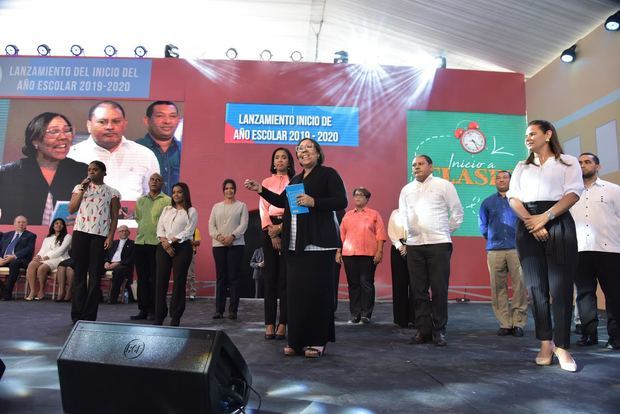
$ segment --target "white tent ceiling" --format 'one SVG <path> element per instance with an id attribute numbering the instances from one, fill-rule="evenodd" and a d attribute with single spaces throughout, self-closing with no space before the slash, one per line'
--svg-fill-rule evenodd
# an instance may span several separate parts
<path id="1" fill-rule="evenodd" d="M 236 47 L 240 59 L 256 60 L 263 49 L 272 50 L 274 60 L 288 61 L 292 50 L 301 51 L 304 61 L 331 62 L 335 51 L 347 50 L 351 63 L 377 63 L 393 65 L 416 65 L 424 57 L 444 55 L 450 68 L 510 71 L 533 75 L 567 48 L 585 36 L 620 8 L 619 0 L 382 0 L 180 0 L 173 2 L 162 0 L 109 0 L 102 2 L 79 0 L 0 0 L 0 47 L 10 44 L 18 45 L 21 55 L 35 55 L 37 44 L 46 43 L 52 48 L 52 55 L 67 55 L 71 44 L 83 45 L 87 56 L 102 56 L 105 44 L 116 45 L 120 56 L 133 56 L 134 46 L 143 45 L 149 50 L 148 57 L 162 57 L 165 44 L 176 44 L 183 58 L 224 59 L 226 48 Z"/>

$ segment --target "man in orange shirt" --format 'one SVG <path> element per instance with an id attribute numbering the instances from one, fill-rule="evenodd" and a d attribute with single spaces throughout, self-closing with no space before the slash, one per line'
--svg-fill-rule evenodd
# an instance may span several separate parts
<path id="1" fill-rule="evenodd" d="M 344 263 L 349 289 L 351 319 L 348 323 L 369 323 L 372 315 L 375 297 L 374 278 L 376 267 L 382 260 L 384 243 L 387 238 L 383 222 L 377 211 L 366 207 L 371 195 L 367 189 L 360 187 L 353 190 L 355 208 L 346 213 L 340 226 L 343 248 L 337 250 L 336 259 L 338 263 Z"/>

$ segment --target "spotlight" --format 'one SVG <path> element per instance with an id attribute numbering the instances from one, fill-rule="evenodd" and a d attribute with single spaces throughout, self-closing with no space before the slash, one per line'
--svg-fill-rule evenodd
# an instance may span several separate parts
<path id="1" fill-rule="evenodd" d="M 79 45 L 77 44 L 75 44 L 71 46 L 70 51 L 73 55 L 74 56 L 79 56 L 83 54 L 84 53 L 84 49 Z"/>
<path id="2" fill-rule="evenodd" d="M 441 68 L 445 69 L 447 65 L 447 62 L 445 56 L 438 56 L 434 58 L 434 65 L 437 69 Z"/>
<path id="3" fill-rule="evenodd" d="M 296 50 L 292 52 L 290 56 L 291 61 L 295 62 L 299 62 L 303 60 L 303 55 L 298 51 Z"/>
<path id="4" fill-rule="evenodd" d="M 227 58 L 231 60 L 235 60 L 237 58 L 238 54 L 237 50 L 236 49 L 231 47 L 232 48 L 227 49 L 226 53 L 225 53 Z"/>
<path id="5" fill-rule="evenodd" d="M 165 57 L 168 58 L 179 58 L 178 47 L 172 44 L 167 44 L 165 47 Z"/>
<path id="6" fill-rule="evenodd" d="M 148 53 L 147 49 L 143 46 L 139 45 L 134 50 L 134 55 L 139 58 L 143 58 Z"/>
<path id="7" fill-rule="evenodd" d="M 266 49 L 262 51 L 259 56 L 261 61 L 271 61 L 273 55 L 271 51 L 267 49 Z"/>
<path id="8" fill-rule="evenodd" d="M 51 51 L 51 49 L 48 45 L 44 44 L 41 44 L 37 47 L 37 51 L 40 56 L 48 56 Z"/>
<path id="9" fill-rule="evenodd" d="M 110 45 L 106 45 L 104 49 L 104 54 L 108 57 L 112 57 L 116 55 L 117 54 L 117 50 L 114 46 Z"/>
<path id="10" fill-rule="evenodd" d="M 348 52 L 344 51 L 341 51 L 335 52 L 335 56 L 333 62 L 335 64 L 341 63 L 346 64 L 349 62 Z"/>
<path id="11" fill-rule="evenodd" d="M 561 61 L 565 63 L 572 63 L 576 58 L 576 44 L 563 51 L 561 55 Z"/>
<path id="12" fill-rule="evenodd" d="M 618 31 L 620 28 L 620 10 L 613 15 L 608 18 L 605 23 L 605 29 L 609 31 Z"/>
<path id="13" fill-rule="evenodd" d="M 11 55 L 13 56 L 18 55 L 19 51 L 18 47 L 17 46 L 12 44 L 8 44 L 5 48 L 5 51 L 6 55 Z"/>

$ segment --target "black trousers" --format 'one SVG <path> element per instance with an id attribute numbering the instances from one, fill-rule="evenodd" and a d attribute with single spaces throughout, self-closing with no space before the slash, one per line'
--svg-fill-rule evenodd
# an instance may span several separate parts
<path id="1" fill-rule="evenodd" d="M 557 346 L 566 349 L 570 347 L 570 328 L 572 319 L 573 301 L 573 285 L 577 270 L 578 262 L 577 241 L 574 221 L 571 215 L 567 212 L 548 223 L 546 227 L 550 236 L 547 242 L 538 242 L 528 231 L 522 221 L 517 221 L 516 234 L 516 245 L 529 297 L 531 301 L 535 325 L 536 338 L 540 340 L 553 340 Z M 523 204 L 531 214 L 542 214 L 556 202 L 543 201 Z M 550 296 L 554 300 L 550 304 Z"/>
<path id="2" fill-rule="evenodd" d="M 96 321 L 98 309 L 101 298 L 100 282 L 105 258 L 104 244 L 106 237 L 79 231 L 73 231 L 71 248 L 73 257 L 75 261 L 75 272 L 72 289 L 72 298 L 71 317 L 73 321 L 82 320 Z"/>
<path id="3" fill-rule="evenodd" d="M 118 302 L 118 297 L 120 292 L 120 288 L 123 282 L 123 281 L 127 280 L 126 288 L 131 282 L 132 275 L 131 272 L 131 266 L 121 265 L 112 270 L 112 277 L 109 302 L 113 304 Z"/>
<path id="4" fill-rule="evenodd" d="M 352 317 L 364 317 L 371 318 L 374 307 L 375 297 L 375 292 L 374 279 L 376 266 L 373 262 L 373 256 L 342 256 L 348 283 L 348 288 L 350 304 L 350 312 Z"/>
<path id="5" fill-rule="evenodd" d="M 422 336 L 430 337 L 433 332 L 444 333 L 448 317 L 447 301 L 450 271 L 450 262 L 452 251 L 452 243 L 441 243 L 439 244 L 415 245 L 407 245 L 407 263 L 410 276 L 410 283 L 414 293 L 415 319 L 415 325 Z M 429 286 L 432 291 L 432 300 L 429 292 Z"/>
<path id="6" fill-rule="evenodd" d="M 190 240 L 185 242 L 172 245 L 175 251 L 173 258 L 165 251 L 161 245 L 157 245 L 156 258 L 157 269 L 156 274 L 155 320 L 156 324 L 162 324 L 168 313 L 168 308 L 166 299 L 171 271 L 173 278 L 173 286 L 170 304 L 170 315 L 172 323 L 180 321 L 185 309 L 185 295 L 188 270 L 192 260 L 193 252 L 192 246 Z"/>
<path id="7" fill-rule="evenodd" d="M 265 230 L 263 233 L 263 241 L 264 265 L 262 273 L 264 282 L 264 307 L 265 325 L 275 325 L 278 309 L 278 298 L 280 299 L 279 304 L 279 311 L 280 313 L 279 324 L 287 324 L 286 295 L 286 270 L 284 256 L 278 251 L 274 250 L 271 238 Z"/>
<path id="8" fill-rule="evenodd" d="M 20 271 L 22 268 L 26 268 L 29 263 L 21 259 L 15 259 L 8 263 L 9 271 L 6 282 L 5 290 L 3 295 L 5 299 L 12 299 L 12 292 L 17 281 L 19 277 Z"/>
<path id="9" fill-rule="evenodd" d="M 226 291 L 228 287 L 230 296 L 229 309 L 229 313 L 236 314 L 238 309 L 240 294 L 240 270 L 244 249 L 243 245 L 233 246 L 213 247 L 213 252 L 216 269 L 216 312 L 224 313 L 226 302 Z"/>
<path id="10" fill-rule="evenodd" d="M 391 254 L 392 291 L 393 311 L 393 317 L 394 323 L 404 328 L 410 324 L 415 324 L 415 316 L 412 287 L 407 266 L 407 256 L 402 256 L 399 251 L 392 245 L 390 250 Z"/>
<path id="11" fill-rule="evenodd" d="M 134 258 L 137 276 L 138 285 L 137 289 L 138 299 L 138 307 L 141 313 L 154 314 L 155 310 L 156 271 L 156 257 L 157 245 L 143 244 L 144 245 L 135 244 L 134 251 Z"/>
<path id="12" fill-rule="evenodd" d="M 575 284 L 577 288 L 577 304 L 582 325 L 585 334 L 592 335 L 597 334 L 598 320 L 596 288 L 597 290 L 597 279 L 605 296 L 607 323 L 607 329 L 610 343 L 620 346 L 620 253 L 592 251 L 579 252 L 579 264 Z"/>

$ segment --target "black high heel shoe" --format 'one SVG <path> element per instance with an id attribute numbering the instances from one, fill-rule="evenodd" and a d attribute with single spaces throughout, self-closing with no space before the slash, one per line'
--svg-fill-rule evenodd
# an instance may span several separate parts
<path id="1" fill-rule="evenodd" d="M 272 340 L 276 338 L 276 336 L 275 332 L 269 333 L 270 332 L 265 332 L 264 337 L 267 340 Z M 267 325 L 266 328 L 267 330 L 267 327 L 272 327 L 270 328 L 274 329 L 276 328 L 272 325 Z"/>
<path id="2" fill-rule="evenodd" d="M 279 324 L 275 334 L 274 337 L 277 340 L 282 340 L 286 339 L 286 325 L 282 324 Z M 285 328 L 283 329 L 284 333 L 278 333 L 280 327 L 281 327 Z"/>

